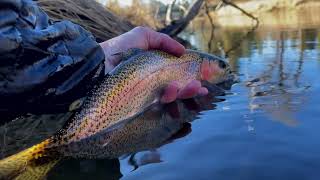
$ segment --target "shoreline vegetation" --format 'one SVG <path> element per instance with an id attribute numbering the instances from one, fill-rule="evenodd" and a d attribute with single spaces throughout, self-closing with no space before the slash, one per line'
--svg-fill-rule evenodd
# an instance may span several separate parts
<path id="1" fill-rule="evenodd" d="M 320 16 L 316 16 L 320 10 L 320 1 L 314 0 L 225 0 L 224 2 L 231 2 L 246 12 L 259 19 L 259 25 L 265 27 L 278 27 L 303 26 L 307 23 L 309 25 L 316 25 L 320 23 Z M 169 24 L 167 21 L 177 21 L 184 15 L 191 6 L 187 1 L 172 1 L 172 4 L 165 5 L 157 1 L 151 1 L 148 3 L 144 3 L 138 0 L 133 0 L 131 6 L 120 6 L 118 0 L 108 0 L 105 7 L 118 16 L 131 22 L 135 25 L 143 25 L 152 27 L 155 29 L 160 29 Z M 207 0 L 204 1 L 201 9 L 194 21 L 207 21 L 207 8 L 210 15 L 215 26 L 225 28 L 246 27 L 250 27 L 254 25 L 253 20 L 239 10 L 225 3 L 220 0 Z M 169 10 L 173 12 L 168 12 Z"/>
<path id="2" fill-rule="evenodd" d="M 148 25 L 156 29 L 162 28 L 165 24 L 165 19 L 160 17 L 165 17 L 166 8 L 163 4 L 162 10 L 158 2 L 149 6 L 154 8 L 149 10 L 138 0 L 133 0 L 138 6 L 119 8 L 119 13 L 116 13 L 112 6 L 105 8 L 92 0 L 38 0 L 37 2 L 52 19 L 57 20 L 61 20 L 65 19 L 70 20 L 81 25 L 90 31 L 97 37 L 98 41 L 106 40 L 123 33 L 138 25 Z M 234 3 L 253 15 L 259 18 L 261 27 L 277 27 L 299 26 L 320 24 L 320 18 L 319 14 L 320 6 L 320 1 L 316 0 L 233 0 Z M 64 124 L 67 120 L 66 114 L 52 116 L 46 115 L 39 117 L 31 116 L 27 118 L 23 117 L 18 117 L 13 121 L 0 126 L 0 132 L 3 136 L 0 145 L 2 147 L 0 155 L 4 157 L 44 139 L 52 134 Z M 210 8 L 210 15 L 213 19 L 214 25 L 231 28 L 232 27 L 239 28 L 252 26 L 252 20 L 236 9 L 227 5 L 224 5 L 219 8 Z M 238 33 L 231 36 L 230 33 L 218 37 L 224 40 L 222 43 L 225 49 L 232 49 L 232 42 L 236 41 L 239 37 Z M 203 7 L 199 14 L 194 20 L 189 27 L 201 27 L 194 24 L 206 22 L 204 23 L 210 26 Z M 172 18 L 173 20 L 180 16 L 184 11 L 182 7 L 173 9 Z M 203 41 L 211 40 L 210 36 L 209 28 L 203 28 L 205 31 Z M 309 37 L 301 31 L 292 33 L 302 39 Z M 240 46 L 237 51 L 249 54 L 247 46 Z M 219 1 L 211 0 L 207 4 L 212 6 Z M 279 33 L 275 35 L 280 39 L 283 35 Z M 259 36 L 264 37 L 264 32 L 260 32 Z M 301 44 L 301 49 L 305 48 L 306 44 Z M 236 61 L 230 64 L 236 67 Z M 258 38 L 254 41 L 261 41 L 262 38 Z M 249 45 L 249 39 L 244 42 Z M 43 126 L 49 124 L 49 128 Z M 136 19 L 136 21 L 131 21 L 131 19 Z M 18 131 L 20 129 L 25 131 Z"/>
<path id="3" fill-rule="evenodd" d="M 258 18 L 260 22 L 260 26 L 265 27 L 288 27 L 293 26 L 297 27 L 306 25 L 316 25 L 320 23 L 320 16 L 316 16 L 319 12 L 320 8 L 320 1 L 312 0 L 293 0 L 289 1 L 285 0 L 270 0 L 266 1 L 256 0 L 250 0 L 248 1 L 239 1 L 241 2 L 234 1 L 239 7 Z M 216 10 L 210 12 L 210 16 L 211 15 L 216 25 L 223 27 L 241 27 L 252 26 L 253 23 L 252 20 L 238 10 L 230 6 L 223 6 Z M 308 21 L 304 20 L 308 19 Z"/>
<path id="4" fill-rule="evenodd" d="M 186 28 L 185 24 L 189 24 L 189 29 L 193 29 L 193 24 L 199 23 L 219 28 L 234 28 L 253 27 L 255 22 L 250 18 L 239 10 L 226 3 L 222 3 L 222 0 L 202 0 L 184 1 L 173 0 L 170 4 L 164 4 L 159 1 L 153 0 L 149 1 L 133 0 L 131 4 L 124 6 L 119 4 L 120 0 L 106 0 L 103 6 L 94 0 L 79 0 L 75 1 L 69 0 L 39 0 L 38 4 L 55 20 L 67 19 L 81 25 L 93 33 L 99 42 L 109 39 L 130 30 L 135 26 L 148 26 L 160 31 L 171 25 L 177 29 L 181 29 Z M 314 0 L 223 0 L 225 2 L 231 2 L 239 7 L 246 12 L 259 19 L 259 27 L 269 28 L 286 28 L 291 26 L 298 27 L 314 25 L 320 24 L 320 16 L 315 15 L 320 11 L 320 1 Z M 197 2 L 202 5 L 196 16 L 191 17 L 182 27 L 179 27 L 180 20 L 188 15 L 188 11 Z M 175 37 L 178 33 L 166 33 Z M 208 13 L 210 16 L 211 22 L 208 21 Z"/>

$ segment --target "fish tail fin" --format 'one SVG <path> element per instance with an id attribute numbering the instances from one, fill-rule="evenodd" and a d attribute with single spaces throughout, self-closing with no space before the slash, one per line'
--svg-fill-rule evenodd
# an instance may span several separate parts
<path id="1" fill-rule="evenodd" d="M 0 160 L 0 180 L 5 179 L 40 179 L 45 176 L 48 171 L 60 160 L 60 159 L 49 156 L 48 150 L 48 146 L 52 139 L 48 139 L 40 143 L 18 153 L 10 156 L 4 159 Z"/>

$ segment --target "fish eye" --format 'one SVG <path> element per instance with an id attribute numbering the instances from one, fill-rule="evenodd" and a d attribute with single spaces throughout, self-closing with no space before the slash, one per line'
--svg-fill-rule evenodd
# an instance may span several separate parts
<path id="1" fill-rule="evenodd" d="M 225 69 L 227 66 L 225 62 L 221 60 L 219 60 L 218 63 L 220 68 Z"/>

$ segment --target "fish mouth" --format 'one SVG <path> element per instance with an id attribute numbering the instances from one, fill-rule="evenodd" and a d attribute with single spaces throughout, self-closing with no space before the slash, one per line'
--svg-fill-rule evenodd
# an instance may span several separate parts
<path id="1" fill-rule="evenodd" d="M 218 72 L 213 74 L 211 79 L 202 79 L 201 82 L 202 86 L 206 87 L 208 89 L 209 93 L 215 96 L 221 96 L 226 95 L 226 91 L 231 89 L 232 85 L 236 83 L 236 78 L 235 74 L 231 71 L 230 65 L 225 61 L 220 59 L 211 59 L 211 61 L 215 61 L 217 65 L 218 63 L 219 68 Z"/>
<path id="2" fill-rule="evenodd" d="M 207 82 L 206 85 L 207 83 L 210 84 L 221 87 L 226 87 L 222 89 L 231 89 L 231 86 L 237 82 L 236 80 L 236 76 L 233 74 L 224 74 L 226 75 L 222 75 L 219 79 L 219 80 L 214 83 Z"/>
<path id="3" fill-rule="evenodd" d="M 214 79 L 211 83 L 209 79 L 209 81 L 210 83 L 215 84 L 220 84 L 226 82 L 234 82 L 235 78 L 235 74 L 232 73 L 230 66 L 226 61 L 220 60 L 215 60 L 219 62 L 216 63 L 218 64 L 220 69 L 219 72 L 213 75 Z"/>
<path id="4" fill-rule="evenodd" d="M 227 81 L 231 82 L 235 82 L 236 77 L 235 75 L 231 70 L 230 66 L 228 65 L 224 73 L 223 72 L 223 77 L 221 82 Z"/>
<path id="5" fill-rule="evenodd" d="M 202 86 L 208 89 L 209 94 L 216 96 L 222 96 L 226 95 L 226 91 L 230 90 L 232 86 L 235 82 L 231 77 L 230 79 L 223 81 L 219 83 L 213 84 L 207 81 L 202 81 Z"/>

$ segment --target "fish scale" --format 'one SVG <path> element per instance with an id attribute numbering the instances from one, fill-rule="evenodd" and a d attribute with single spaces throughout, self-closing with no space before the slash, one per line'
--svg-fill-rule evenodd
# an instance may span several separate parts
<path id="1" fill-rule="evenodd" d="M 0 179 L 7 178 L 26 179 L 26 177 L 30 177 L 33 172 L 38 171 L 43 173 L 36 174 L 40 177 L 44 176 L 48 170 L 56 164 L 62 156 L 94 156 L 100 152 L 106 155 L 114 156 L 116 153 L 117 144 L 108 146 L 108 142 L 114 138 L 127 137 L 122 133 L 121 128 L 113 129 L 113 128 L 140 113 L 160 99 L 163 90 L 171 81 L 176 81 L 180 87 L 185 87 L 191 80 L 207 81 L 211 83 L 218 83 L 230 79 L 231 73 L 228 65 L 219 57 L 195 51 L 188 50 L 184 55 L 179 58 L 160 51 L 153 50 L 151 51 L 140 51 L 136 53 L 119 65 L 98 85 L 93 89 L 84 102 L 79 112 L 70 120 L 70 124 L 50 138 L 40 143 L 7 158 L 0 160 Z M 138 124 L 130 129 L 130 131 L 137 131 L 133 134 L 137 139 L 142 138 L 139 133 L 145 128 L 142 123 L 140 128 Z M 110 151 L 103 153 L 106 145 L 111 149 Z M 121 134 L 112 135 L 113 131 L 108 131 L 109 128 Z M 94 136 L 103 132 L 105 137 Z M 126 146 L 125 142 L 119 142 L 119 146 Z M 32 164 L 38 164 L 41 160 L 39 167 Z M 129 141 L 129 139 L 124 138 L 123 141 Z M 89 139 L 93 136 L 93 141 Z M 133 150 L 135 145 L 131 145 Z"/>
<path id="2" fill-rule="evenodd" d="M 182 88 L 189 82 L 193 80 L 200 80 L 200 66 L 205 56 L 193 51 L 189 51 L 180 58 L 168 54 L 160 51 L 142 51 L 118 66 L 106 77 L 98 87 L 94 89 L 87 99 L 81 111 L 76 114 L 70 125 L 65 132 L 70 141 L 79 140 L 94 134 L 106 128 L 114 125 L 124 120 L 129 119 L 146 108 L 159 99 L 162 89 L 171 81 L 177 81 Z M 217 60 L 216 58 L 210 59 Z"/>

